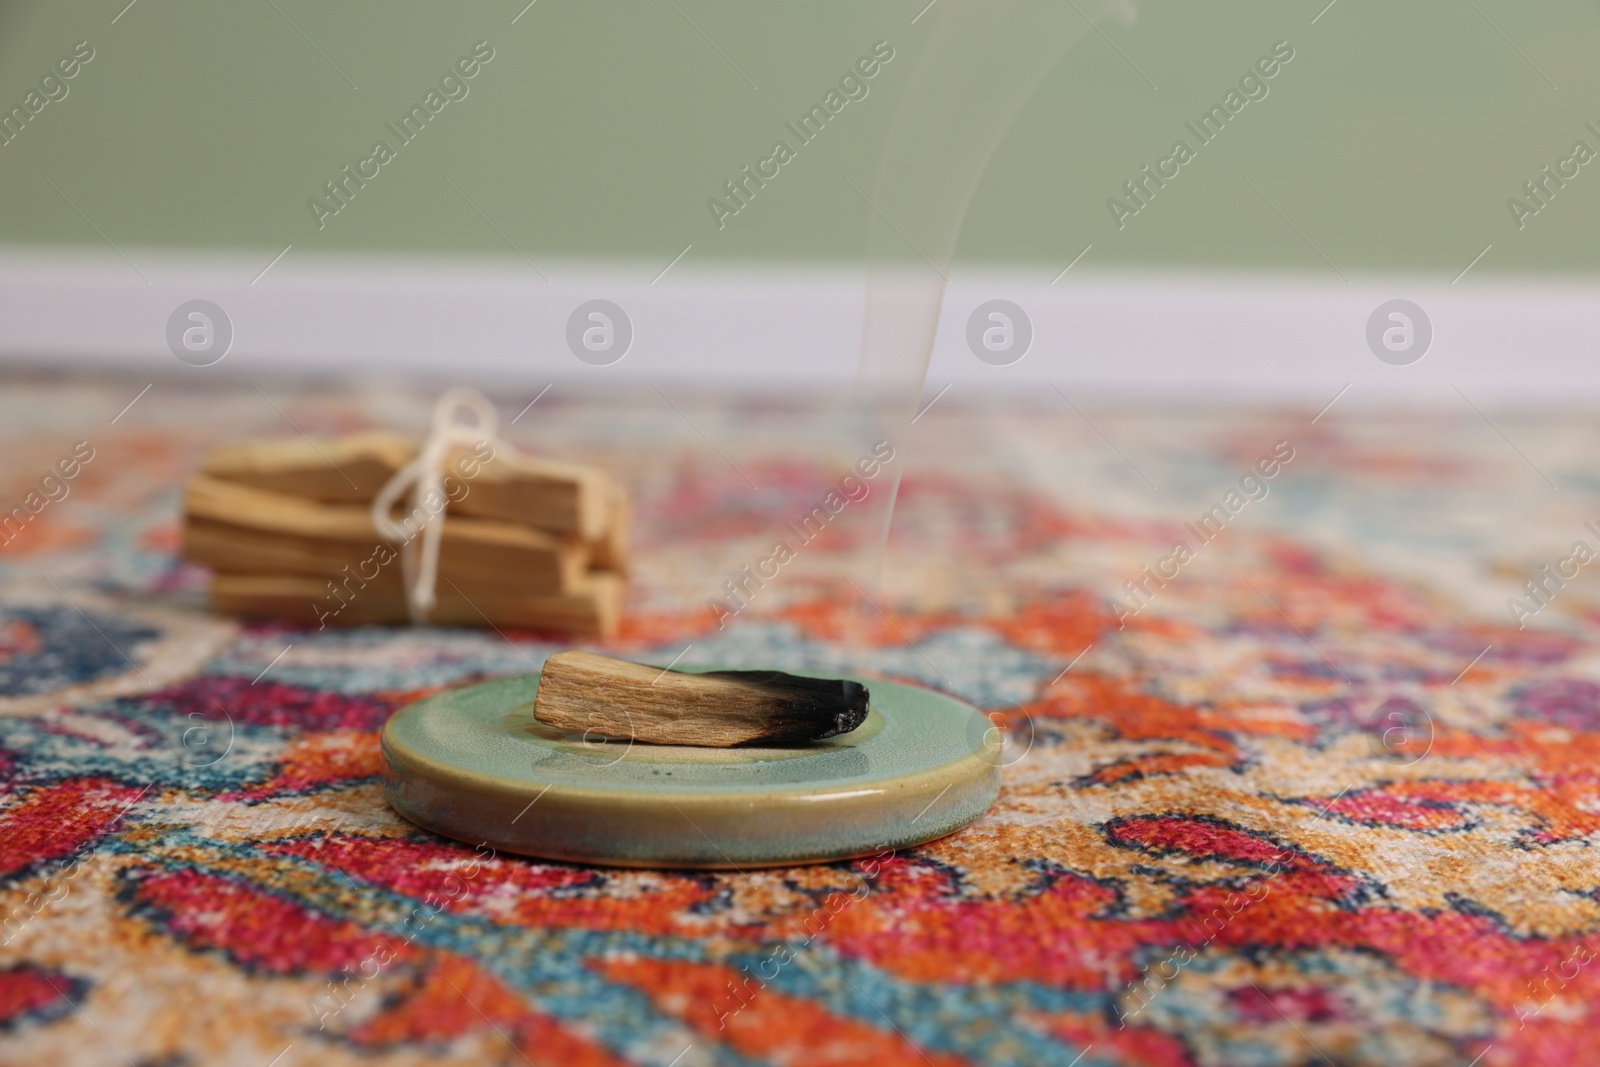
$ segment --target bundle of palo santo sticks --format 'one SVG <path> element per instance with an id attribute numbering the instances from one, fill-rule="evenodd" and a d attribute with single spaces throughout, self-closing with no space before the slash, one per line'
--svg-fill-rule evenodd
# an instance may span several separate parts
<path id="1" fill-rule="evenodd" d="M 416 550 L 429 506 L 442 510 L 434 602 L 427 619 L 436 624 L 525 628 L 584 636 L 607 636 L 616 630 L 623 598 L 628 501 L 622 489 L 601 469 L 497 450 L 488 440 L 460 449 L 446 461 L 439 501 L 403 501 L 391 515 L 404 539 L 378 533 L 372 517 L 373 503 L 383 485 L 418 455 L 419 442 L 385 432 L 366 432 L 322 441 L 297 438 L 237 442 L 215 450 L 188 483 L 185 496 L 183 556 L 212 569 L 211 598 L 215 611 L 325 626 L 402 622 L 414 617 L 408 610 L 404 554 Z"/>

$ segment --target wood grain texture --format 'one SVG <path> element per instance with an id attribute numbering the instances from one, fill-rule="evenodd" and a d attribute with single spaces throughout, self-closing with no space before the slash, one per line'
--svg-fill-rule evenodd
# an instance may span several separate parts
<path id="1" fill-rule="evenodd" d="M 247 440 L 223 444 L 210 453 L 202 467 L 202 473 L 240 485 L 282 492 L 322 502 L 343 503 L 371 502 L 387 480 L 417 454 L 419 444 L 403 436 L 383 431 L 367 431 L 334 438 L 310 439 L 301 437 Z"/>
<path id="2" fill-rule="evenodd" d="M 286 494 L 243 486 L 196 474 L 188 483 L 185 499 L 186 514 L 184 556 L 227 573 L 269 573 L 334 577 L 372 557 L 377 546 L 391 544 L 374 531 L 365 506 L 325 504 Z M 440 581 L 502 581 L 530 594 L 552 594 L 577 588 L 588 568 L 590 550 L 584 543 L 505 521 L 451 517 L 444 522 L 440 553 Z"/>
<path id="3" fill-rule="evenodd" d="M 608 474 L 598 468 L 539 457 L 501 455 L 482 464 L 470 480 L 468 493 L 450 506 L 451 513 L 519 522 L 562 534 L 572 534 L 592 543 L 604 537 L 614 509 L 613 500 L 614 485 Z"/>
<path id="4" fill-rule="evenodd" d="M 373 528 L 369 506 L 385 482 L 416 456 L 419 443 L 396 434 L 371 431 L 329 439 L 286 438 L 235 442 L 216 449 L 186 485 L 183 555 L 213 570 L 212 605 L 221 613 L 326 625 L 407 622 L 401 555 L 403 543 L 415 544 L 429 514 L 405 501 L 391 517 L 409 536 L 393 542 Z M 608 636 L 616 631 L 624 598 L 629 505 L 626 490 L 598 468 L 516 454 L 506 448 L 486 461 L 487 443 L 447 458 L 443 498 L 433 497 L 433 506 L 449 506 L 441 535 L 432 623 L 531 629 L 585 636 Z"/>
<path id="5" fill-rule="evenodd" d="M 606 537 L 617 509 L 617 488 L 605 471 L 586 465 L 534 456 L 499 454 L 481 464 L 464 449 L 447 460 L 444 472 L 467 488 L 465 494 L 449 503 L 450 514 L 505 520 L 594 542 Z M 369 503 L 389 478 L 418 454 L 418 442 L 386 431 L 367 431 L 328 439 L 291 438 L 248 440 L 221 445 L 207 458 L 201 473 L 239 485 L 280 492 L 324 503 Z"/>
<path id="6" fill-rule="evenodd" d="M 616 632 L 624 595 L 624 583 L 617 575 L 595 572 L 582 578 L 570 593 L 531 595 L 503 580 L 484 586 L 441 581 L 429 623 L 436 625 L 484 626 L 603 638 Z M 210 590 L 213 608 L 218 612 L 249 618 L 275 619 L 306 624 L 337 626 L 405 623 L 409 618 L 402 593 L 372 584 L 349 591 L 346 599 L 335 599 L 325 579 L 297 576 L 214 573 Z"/>
<path id="7" fill-rule="evenodd" d="M 842 734 L 859 727 L 867 715 L 868 692 L 860 683 L 839 679 L 814 679 L 772 671 L 677 672 L 580 651 L 554 654 L 545 662 L 535 702 L 535 717 L 542 723 L 563 729 L 661 744 L 725 747 L 752 744 L 793 746 Z"/>

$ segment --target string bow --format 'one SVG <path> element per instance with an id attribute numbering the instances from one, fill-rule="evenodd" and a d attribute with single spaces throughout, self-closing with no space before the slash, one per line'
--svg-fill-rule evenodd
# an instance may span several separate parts
<path id="1" fill-rule="evenodd" d="M 425 625 L 436 602 L 438 561 L 448 499 L 445 489 L 446 464 L 462 450 L 488 445 L 491 459 L 502 449 L 514 455 L 516 449 L 497 435 L 498 415 L 489 400 L 473 388 L 451 388 L 441 395 L 434 408 L 430 432 L 419 454 L 390 478 L 372 502 L 371 521 L 379 536 L 401 543 L 402 571 L 409 615 L 413 624 Z M 401 523 L 394 521 L 395 506 L 409 487 L 411 510 Z M 458 412 L 467 414 L 469 421 L 457 420 Z"/>

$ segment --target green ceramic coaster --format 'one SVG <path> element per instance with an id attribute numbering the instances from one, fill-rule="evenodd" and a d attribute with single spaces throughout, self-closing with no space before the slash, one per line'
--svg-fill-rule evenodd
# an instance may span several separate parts
<path id="1" fill-rule="evenodd" d="M 1000 758 L 996 732 L 987 718 L 967 703 L 925 689 L 862 677 L 872 696 L 867 721 L 850 734 L 794 749 L 704 748 L 607 741 L 545 727 L 532 716 L 538 675 L 524 675 L 475 684 L 439 693 L 401 709 L 385 725 L 382 735 L 385 794 L 398 813 L 424 828 L 471 844 L 564 861 L 639 867 L 740 868 L 834 861 L 914 845 L 949 834 L 983 814 L 998 794 Z"/>

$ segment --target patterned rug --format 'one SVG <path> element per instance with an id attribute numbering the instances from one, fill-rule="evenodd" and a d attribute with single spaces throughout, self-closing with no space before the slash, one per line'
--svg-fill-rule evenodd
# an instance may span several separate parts
<path id="1" fill-rule="evenodd" d="M 406 388 L 187 378 L 146 383 L 9 375 L 0 403 L 0 691 L 0 1056 L 5 1064 L 468 1064 L 1119 1065 L 1577 1065 L 1600 1060 L 1600 600 L 1593 422 L 1549 413 L 1523 417 L 1449 394 L 1432 407 L 1389 409 L 1353 390 L 1328 411 L 1096 406 L 1086 397 L 944 395 L 893 449 L 903 480 L 881 583 L 858 577 L 873 545 L 870 521 L 838 522 L 737 603 L 725 591 L 849 472 L 859 450 L 831 432 L 826 398 L 710 396 L 687 387 L 605 394 L 558 385 L 510 429 L 523 446 L 610 465 L 636 494 L 636 564 L 628 624 L 608 650 L 638 659 L 860 670 L 948 690 L 980 705 L 1007 728 L 1003 791 L 990 814 L 952 837 L 877 860 L 727 874 L 590 868 L 495 855 L 422 833 L 387 808 L 378 781 L 377 730 L 406 701 L 462 681 L 533 670 L 564 643 L 546 635 L 455 630 L 300 630 L 210 617 L 201 574 L 175 561 L 177 486 L 208 446 L 239 435 L 424 427 L 431 394 Z M 497 398 L 508 420 L 543 385 Z"/>

